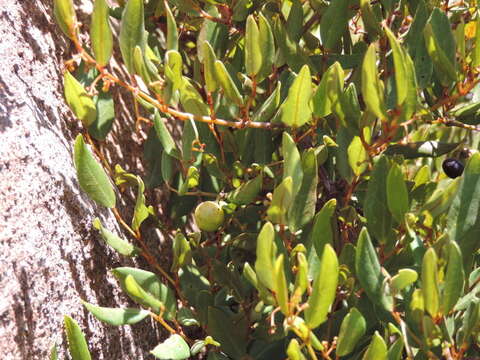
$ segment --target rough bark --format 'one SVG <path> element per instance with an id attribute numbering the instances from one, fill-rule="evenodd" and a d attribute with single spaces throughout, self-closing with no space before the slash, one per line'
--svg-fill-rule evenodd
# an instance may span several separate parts
<path id="1" fill-rule="evenodd" d="M 65 337 L 63 333 L 63 315 L 68 314 L 77 320 L 87 335 L 93 359 L 143 359 L 160 338 L 159 330 L 148 321 L 136 326 L 119 328 L 103 326 L 82 308 L 80 298 L 99 305 L 113 307 L 127 304 L 129 300 L 118 292 L 118 286 L 108 270 L 126 263 L 104 246 L 90 225 L 94 217 L 99 216 L 110 229 L 118 231 L 113 216 L 107 211 L 96 206 L 79 190 L 71 157 L 73 139 L 79 130 L 64 104 L 61 78 L 64 53 L 69 47 L 53 21 L 51 0 L 0 0 L 0 116 L 0 272 L 0 347 L 3 359 L 46 359 L 53 343 L 59 344 L 61 359 L 65 356 Z"/>

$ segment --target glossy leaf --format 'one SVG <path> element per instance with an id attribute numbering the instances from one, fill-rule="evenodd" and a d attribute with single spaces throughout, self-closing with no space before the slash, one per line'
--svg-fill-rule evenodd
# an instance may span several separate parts
<path id="1" fill-rule="evenodd" d="M 460 144 L 456 143 L 447 143 L 436 141 L 422 141 L 418 142 L 403 144 L 394 144 L 389 146 L 384 153 L 387 155 L 397 155 L 395 154 L 403 155 L 407 159 L 411 159 L 423 157 L 437 157 L 442 155 L 448 153 L 456 148 Z"/>
<path id="2" fill-rule="evenodd" d="M 260 70 L 262 66 L 262 50 L 260 46 L 259 35 L 259 29 L 253 15 L 249 15 L 246 22 L 245 41 L 245 66 L 247 75 L 252 77 L 256 75 Z"/>
<path id="3" fill-rule="evenodd" d="M 453 309 L 461 295 L 463 294 L 465 279 L 462 254 L 460 249 L 456 242 L 450 241 L 447 248 L 448 254 L 448 259 L 444 285 L 441 298 L 441 309 L 443 314 L 448 314 Z"/>
<path id="4" fill-rule="evenodd" d="M 262 54 L 262 65 L 256 77 L 258 82 L 263 80 L 263 79 L 271 74 L 275 58 L 275 46 L 273 33 L 270 25 L 266 18 L 260 13 L 258 17 L 258 26 L 259 30 L 258 41 Z"/>
<path id="5" fill-rule="evenodd" d="M 145 40 L 144 9 L 143 0 L 128 0 L 123 12 L 121 21 L 119 38 L 121 54 L 126 67 L 130 73 L 134 73 L 133 60 L 133 52 L 136 46 L 139 46 L 143 53 L 145 49 Z"/>
<path id="6" fill-rule="evenodd" d="M 132 228 L 135 232 L 139 230 L 142 223 L 147 219 L 150 214 L 150 212 L 145 203 L 145 194 L 144 196 L 145 187 L 143 182 L 141 178 L 137 175 L 137 181 L 138 185 L 137 190 L 137 194 L 132 223 Z"/>
<path id="7" fill-rule="evenodd" d="M 102 92 L 97 96 L 96 103 L 96 117 L 95 121 L 91 123 L 88 129 L 89 134 L 96 139 L 101 141 L 105 140 L 107 136 L 111 130 L 115 119 L 115 111 L 113 98 L 111 93 L 106 93 Z"/>
<path id="8" fill-rule="evenodd" d="M 425 308 L 428 313 L 433 317 L 437 316 L 439 312 L 439 300 L 438 273 L 437 256 L 433 248 L 429 248 L 426 252 L 423 259 L 422 266 L 422 271 L 421 275 L 422 283 L 422 291 L 424 299 Z"/>
<path id="9" fill-rule="evenodd" d="M 161 117 L 159 112 L 156 110 L 153 121 L 155 130 L 158 137 L 162 145 L 164 150 L 167 154 L 175 157 L 179 157 L 179 151 L 176 145 L 174 140 L 166 126 L 164 121 Z"/>
<path id="10" fill-rule="evenodd" d="M 337 342 L 336 355 L 339 356 L 344 356 L 350 354 L 355 348 L 358 342 L 362 337 L 365 333 L 366 329 L 366 323 L 365 319 L 359 311 L 353 306 L 345 317 L 342 322 L 339 333 Z"/>
<path id="11" fill-rule="evenodd" d="M 334 241 L 333 227 L 334 215 L 337 204 L 337 199 L 330 199 L 315 216 L 313 228 L 311 234 L 311 240 L 318 256 L 321 258 L 325 245 L 329 244 L 333 247 Z"/>
<path id="12" fill-rule="evenodd" d="M 318 169 L 317 157 L 314 149 L 310 148 L 303 156 L 302 161 L 303 177 L 301 186 L 293 201 L 293 203 L 288 213 L 288 220 L 289 228 L 293 231 L 297 231 L 312 220 L 315 214 L 315 208 L 317 199 Z"/>
<path id="13" fill-rule="evenodd" d="M 208 320 L 207 331 L 216 341 L 220 343 L 223 351 L 232 358 L 242 358 L 246 352 L 246 343 L 242 337 L 238 336 L 231 336 L 230 333 L 225 331 L 225 329 L 229 329 L 238 328 L 229 316 L 223 311 L 214 307 L 208 307 Z"/>
<path id="14" fill-rule="evenodd" d="M 460 247 L 463 256 L 464 270 L 468 273 L 471 268 L 474 254 L 479 248 L 480 220 L 480 154 L 477 153 L 472 156 L 467 164 L 463 175 L 463 179 L 450 207 L 447 218 L 447 226 L 450 238 L 455 240 Z"/>
<path id="15" fill-rule="evenodd" d="M 127 291 L 126 283 L 126 279 L 129 275 L 134 279 L 134 283 L 139 286 L 143 290 L 143 293 L 147 293 L 154 299 L 160 302 L 164 307 L 164 311 L 163 315 L 165 319 L 169 320 L 176 316 L 176 301 L 174 293 L 169 287 L 162 283 L 160 281 L 155 274 L 150 272 L 139 269 L 126 267 L 121 267 L 119 268 L 115 268 L 112 272 L 119 281 L 122 288 L 133 300 L 149 308 L 149 302 Z M 161 309 L 156 305 L 151 308 L 156 312 L 157 312 Z M 140 294 L 142 292 L 138 291 L 136 292 Z"/>
<path id="16" fill-rule="evenodd" d="M 288 126 L 296 128 L 301 126 L 309 121 L 312 116 L 312 110 L 310 106 L 310 101 L 313 94 L 312 84 L 310 71 L 308 66 L 304 65 L 290 88 L 286 99 L 281 108 L 282 110 L 281 121 Z"/>
<path id="17" fill-rule="evenodd" d="M 122 239 L 116 235 L 104 228 L 100 221 L 97 217 L 93 222 L 93 227 L 99 231 L 104 241 L 111 247 L 120 254 L 126 256 L 136 256 L 140 250 L 128 242 Z"/>
<path id="18" fill-rule="evenodd" d="M 272 223 L 277 224 L 281 224 L 285 225 L 287 222 L 286 216 L 292 202 L 292 178 L 289 176 L 282 181 L 274 190 L 273 192 L 271 204 L 267 211 L 268 218 Z"/>
<path id="19" fill-rule="evenodd" d="M 398 165 L 395 162 L 391 167 L 388 174 L 387 179 L 387 200 L 388 208 L 398 223 L 403 223 L 405 214 L 409 208 L 409 201 L 408 192 L 402 171 Z"/>
<path id="20" fill-rule="evenodd" d="M 448 86 L 458 77 L 456 76 L 455 43 L 449 20 L 446 14 L 436 7 L 432 12 L 430 17 L 423 31 L 426 47 L 429 55 L 433 63 L 435 71 L 443 86 Z"/>
<path id="21" fill-rule="evenodd" d="M 367 225 L 369 232 L 381 243 L 385 244 L 391 236 L 392 221 L 392 217 L 389 211 L 387 201 L 387 186 L 388 164 L 387 159 L 382 155 L 378 160 L 375 165 L 368 184 L 364 208 Z"/>
<path id="22" fill-rule="evenodd" d="M 361 285 L 372 302 L 376 303 L 382 306 L 385 310 L 390 311 L 392 310 L 392 298 L 390 294 L 386 292 L 385 285 L 385 276 L 382 272 L 375 248 L 373 246 L 369 235 L 366 229 L 363 228 L 360 233 L 357 245 L 355 260 L 355 264 L 356 274 Z"/>
<path id="23" fill-rule="evenodd" d="M 89 351 L 85 337 L 77 322 L 69 316 L 65 315 L 64 318 L 64 324 L 66 332 L 68 343 L 68 347 L 70 355 L 73 360 L 91 360 L 91 356 Z"/>
<path id="24" fill-rule="evenodd" d="M 273 270 L 274 274 L 275 283 L 274 284 L 274 290 L 276 299 L 279 306 L 283 314 L 287 316 L 289 315 L 289 301 L 287 284 L 284 267 L 284 256 L 282 253 L 275 261 Z"/>
<path id="25" fill-rule="evenodd" d="M 286 352 L 287 352 L 288 358 L 290 360 L 304 360 L 305 358 L 306 357 L 302 354 L 300 346 L 297 340 L 298 339 L 291 339 Z"/>
<path id="26" fill-rule="evenodd" d="M 168 2 L 165 2 L 165 11 L 167 19 L 167 50 L 178 50 L 178 36 L 177 27 L 176 23 L 175 18 L 168 4 Z"/>
<path id="27" fill-rule="evenodd" d="M 337 44 L 340 40 L 349 19 L 349 4 L 348 0 L 340 0 L 336 1 L 332 1 L 322 17 L 322 23 L 320 29 L 320 33 L 323 45 L 327 49 L 333 49 Z"/>
<path id="28" fill-rule="evenodd" d="M 292 197 L 295 197 L 302 184 L 303 176 L 303 172 L 301 158 L 300 154 L 294 141 L 290 135 L 286 132 L 283 132 L 282 139 L 282 152 L 284 160 L 283 175 L 283 180 L 290 176 L 292 180 Z"/>
<path id="29" fill-rule="evenodd" d="M 78 179 L 81 189 L 87 193 L 90 198 L 99 204 L 106 207 L 111 208 L 115 207 L 116 201 L 115 193 L 108 177 L 104 170 L 96 160 L 88 149 L 83 139 L 83 135 L 78 135 L 75 142 L 74 149 L 74 161 Z"/>
<path id="30" fill-rule="evenodd" d="M 211 93 L 215 91 L 219 87 L 218 82 L 216 79 L 216 74 L 215 65 L 216 57 L 212 47 L 206 40 L 203 44 L 203 60 L 204 70 L 205 82 L 206 90 Z"/>
<path id="31" fill-rule="evenodd" d="M 179 360 L 188 359 L 190 356 L 190 348 L 186 342 L 181 336 L 177 334 L 173 334 L 166 340 L 155 347 L 150 353 L 158 359 L 167 360 Z"/>
<path id="32" fill-rule="evenodd" d="M 320 269 L 317 278 L 314 279 L 312 292 L 307 302 L 308 307 L 305 311 L 306 324 L 312 329 L 314 329 L 326 321 L 331 306 L 336 296 L 336 290 L 338 282 L 339 267 L 337 255 L 331 245 L 326 244 L 320 262 Z"/>
<path id="33" fill-rule="evenodd" d="M 108 324 L 116 326 L 139 323 L 141 321 L 149 315 L 148 311 L 140 309 L 126 308 L 114 308 L 102 307 L 98 306 L 82 301 L 83 304 L 87 310 L 99 320 Z"/>
<path id="34" fill-rule="evenodd" d="M 408 85 L 407 81 L 407 72 L 408 72 L 406 60 L 406 55 L 399 42 L 395 36 L 389 28 L 385 28 L 385 32 L 388 38 L 390 45 L 392 49 L 394 65 L 395 73 L 395 78 L 397 101 L 397 106 L 401 105 L 405 102 L 407 95 L 409 83 Z"/>
<path id="35" fill-rule="evenodd" d="M 371 113 L 381 120 L 386 120 L 387 116 L 385 107 L 383 85 L 380 80 L 376 63 L 377 59 L 375 49 L 375 45 L 371 43 L 366 53 L 363 62 L 361 76 L 361 88 L 367 108 Z"/>
<path id="36" fill-rule="evenodd" d="M 249 204 L 254 201 L 257 196 L 262 188 L 263 179 L 263 175 L 261 174 L 252 179 L 246 182 L 239 187 L 235 190 L 228 194 L 227 199 L 231 202 L 238 205 L 245 205 Z"/>
<path id="37" fill-rule="evenodd" d="M 393 276 L 391 280 L 391 287 L 397 291 L 397 292 L 401 291 L 412 284 L 417 281 L 418 277 L 418 275 L 416 271 L 411 269 L 400 269 L 397 275 Z"/>
<path id="38" fill-rule="evenodd" d="M 239 106 L 243 106 L 243 99 L 238 89 L 223 63 L 217 59 L 214 64 L 216 75 L 217 80 L 224 92 L 225 96 Z"/>
<path id="39" fill-rule="evenodd" d="M 73 76 L 70 72 L 66 71 L 64 74 L 64 93 L 66 101 L 68 105 L 74 114 L 83 124 L 86 127 L 90 126 L 96 119 L 97 115 L 96 107 L 91 97 L 87 93 L 84 87 Z"/>
<path id="40" fill-rule="evenodd" d="M 349 146 L 347 151 L 348 155 L 348 159 L 351 169 L 352 167 L 353 172 L 356 176 L 360 176 L 366 169 L 368 165 L 368 154 L 359 136 L 355 136 Z"/>
<path id="41" fill-rule="evenodd" d="M 372 337 L 372 340 L 365 353 L 362 359 L 363 360 L 386 360 L 387 358 L 387 347 L 385 342 L 378 332 L 376 331 Z"/>
<path id="42" fill-rule="evenodd" d="M 360 0 L 360 7 L 363 21 L 366 29 L 369 35 L 373 38 L 381 33 L 382 29 L 378 20 L 376 17 L 369 0 Z"/>
<path id="43" fill-rule="evenodd" d="M 77 30 L 76 28 L 77 22 L 75 11 L 72 0 L 54 0 L 53 3 L 54 7 L 53 11 L 57 23 L 66 36 L 71 39 L 75 39 Z"/>
<path id="44" fill-rule="evenodd" d="M 93 53 L 99 66 L 105 66 L 108 64 L 112 54 L 113 46 L 113 37 L 109 22 L 109 7 L 105 0 L 95 0 L 92 15 L 92 19 L 90 29 L 90 38 L 91 40 Z"/>
<path id="45" fill-rule="evenodd" d="M 259 281 L 268 288 L 273 290 L 275 287 L 275 280 L 272 271 L 276 257 L 276 246 L 274 242 L 275 234 L 273 226 L 269 221 L 262 228 L 257 239 L 255 269 Z"/>

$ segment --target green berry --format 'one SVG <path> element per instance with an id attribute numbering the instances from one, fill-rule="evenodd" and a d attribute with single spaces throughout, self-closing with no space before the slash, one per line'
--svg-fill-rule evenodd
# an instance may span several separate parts
<path id="1" fill-rule="evenodd" d="M 195 221 L 199 229 L 205 231 L 216 231 L 223 224 L 224 220 L 224 213 L 222 209 L 218 203 L 211 201 L 207 201 L 199 204 L 196 208 L 194 213 Z"/>

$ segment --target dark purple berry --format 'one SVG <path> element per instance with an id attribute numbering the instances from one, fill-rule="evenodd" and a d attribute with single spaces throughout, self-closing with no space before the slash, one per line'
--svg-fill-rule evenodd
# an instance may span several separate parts
<path id="1" fill-rule="evenodd" d="M 464 168 L 463 164 L 458 160 L 453 158 L 449 158 L 443 161 L 442 167 L 446 175 L 451 178 L 456 178 L 462 175 Z"/>

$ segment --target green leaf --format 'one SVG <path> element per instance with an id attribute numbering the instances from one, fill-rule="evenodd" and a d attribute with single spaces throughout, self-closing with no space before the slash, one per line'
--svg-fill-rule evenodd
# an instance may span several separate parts
<path id="1" fill-rule="evenodd" d="M 384 154 L 389 155 L 402 155 L 406 159 L 411 159 L 423 157 L 437 157 L 450 152 L 458 147 L 459 143 L 448 143 L 436 141 L 419 141 L 421 142 L 416 142 L 404 144 L 397 144 L 391 145 L 385 150 Z"/>
<path id="2" fill-rule="evenodd" d="M 213 49 L 208 41 L 203 42 L 203 57 L 204 73 L 206 90 L 211 93 L 215 91 L 219 86 L 218 82 L 216 79 L 216 75 L 215 65 L 216 57 Z"/>
<path id="3" fill-rule="evenodd" d="M 259 29 L 253 15 L 249 15 L 246 22 L 245 39 L 245 64 L 246 72 L 250 77 L 254 77 L 260 70 L 262 66 L 262 49 L 260 45 L 259 36 Z"/>
<path id="4" fill-rule="evenodd" d="M 438 315 L 439 311 L 439 298 L 438 275 L 437 256 L 433 248 L 429 248 L 425 253 L 423 258 L 422 267 L 421 280 L 422 278 L 422 290 L 424 301 L 424 305 L 427 312 L 434 318 Z"/>
<path id="5" fill-rule="evenodd" d="M 322 22 L 320 28 L 320 33 L 323 45 L 328 50 L 334 49 L 341 38 L 346 29 L 347 23 L 350 17 L 349 4 L 349 0 L 336 0 L 331 2 L 328 8 L 322 16 Z"/>
<path id="6" fill-rule="evenodd" d="M 170 133 L 165 124 L 158 111 L 155 111 L 155 113 L 153 121 L 155 130 L 160 141 L 163 146 L 165 152 L 169 155 L 175 157 L 180 157 L 178 149 Z"/>
<path id="7" fill-rule="evenodd" d="M 96 119 L 97 113 L 95 105 L 91 97 L 87 93 L 85 89 L 80 82 L 77 81 L 70 72 L 66 71 L 64 74 L 64 95 L 68 105 L 74 114 L 82 123 L 86 127 L 90 126 Z"/>
<path id="8" fill-rule="evenodd" d="M 111 93 L 100 92 L 96 100 L 96 117 L 95 121 L 91 123 L 88 129 L 89 134 L 96 139 L 101 141 L 105 140 L 112 127 L 115 116 L 114 101 Z"/>
<path id="9" fill-rule="evenodd" d="M 388 351 L 388 360 L 401 360 L 403 355 L 404 343 L 402 338 L 399 338 L 392 344 Z"/>
<path id="10" fill-rule="evenodd" d="M 50 351 L 50 355 L 49 360 L 58 360 L 58 354 L 57 345 L 55 344 L 53 344 Z"/>
<path id="11" fill-rule="evenodd" d="M 469 342 L 469 338 L 472 334 L 475 328 L 477 328 L 480 321 L 480 301 L 478 298 L 474 298 L 469 304 L 467 309 L 464 314 L 463 319 L 463 324 L 461 330 L 463 336 L 462 343 L 468 346 Z"/>
<path id="12" fill-rule="evenodd" d="M 77 21 L 75 12 L 72 0 L 54 0 L 54 15 L 57 23 L 66 36 L 71 39 L 75 39 L 77 32 Z"/>
<path id="13" fill-rule="evenodd" d="M 146 307 L 151 308 L 154 312 L 159 313 L 162 311 L 163 304 L 160 300 L 156 298 L 146 291 L 136 282 L 135 278 L 131 275 L 127 275 L 125 278 L 123 283 L 125 292 L 135 301 L 140 304 Z"/>
<path id="14" fill-rule="evenodd" d="M 303 174 L 304 174 L 301 187 L 295 197 L 292 205 L 288 213 L 288 220 L 289 228 L 293 231 L 297 231 L 312 220 L 315 214 L 315 210 L 317 199 L 318 171 L 317 157 L 314 148 L 310 148 L 303 156 L 302 161 Z"/>
<path id="15" fill-rule="evenodd" d="M 355 348 L 358 342 L 362 337 L 365 333 L 366 329 L 366 323 L 365 319 L 359 311 L 353 306 L 345 317 L 342 322 L 339 333 L 338 338 L 336 352 L 336 356 L 344 356 L 350 354 Z"/>
<path id="16" fill-rule="evenodd" d="M 363 61 L 361 75 L 361 87 L 367 109 L 374 115 L 381 120 L 386 120 L 387 116 L 384 99 L 383 85 L 379 77 L 377 65 L 376 64 L 377 58 L 374 44 L 371 44 L 366 53 Z"/>
<path id="17" fill-rule="evenodd" d="M 360 6 L 362 18 L 366 29 L 368 33 L 369 37 L 374 38 L 382 32 L 382 29 L 378 20 L 370 4 L 370 0 L 360 0 Z"/>
<path id="18" fill-rule="evenodd" d="M 417 281 L 418 277 L 418 275 L 416 271 L 411 269 L 400 269 L 397 275 L 393 276 L 391 280 L 391 287 L 396 290 L 395 291 L 399 292 L 401 291 L 412 284 Z"/>
<path id="19" fill-rule="evenodd" d="M 392 49 L 394 65 L 395 73 L 395 78 L 397 101 L 397 106 L 401 105 L 405 102 L 407 95 L 409 85 L 407 81 L 408 77 L 408 72 L 406 60 L 406 55 L 399 42 L 389 28 L 385 27 L 385 32 L 388 38 L 390 45 Z"/>
<path id="20" fill-rule="evenodd" d="M 429 55 L 433 63 L 435 72 L 440 81 L 443 86 L 448 86 L 457 79 L 456 70 L 456 49 L 455 42 L 448 17 L 442 10 L 435 8 L 432 12 L 430 17 L 423 31 L 426 47 Z"/>
<path id="21" fill-rule="evenodd" d="M 64 324 L 66 332 L 68 343 L 69 353 L 73 360 L 91 360 L 91 356 L 89 351 L 85 337 L 76 321 L 70 317 L 65 315 L 64 318 Z"/>
<path id="22" fill-rule="evenodd" d="M 90 30 L 90 36 L 93 53 L 98 65 L 105 66 L 108 64 L 112 54 L 113 46 L 113 37 L 109 22 L 109 7 L 105 0 L 95 0 L 92 15 Z"/>
<path id="23" fill-rule="evenodd" d="M 187 175 L 178 192 L 178 194 L 182 196 L 186 194 L 188 190 L 197 187 L 199 184 L 200 174 L 198 169 L 194 166 L 190 166 L 187 171 Z"/>
<path id="24" fill-rule="evenodd" d="M 337 199 L 329 199 L 315 217 L 314 222 L 313 228 L 311 234 L 311 240 L 315 248 L 317 255 L 321 258 L 324 248 L 326 244 L 333 246 L 334 242 L 333 223 L 335 220 L 334 216 L 337 203 Z"/>
<path id="25" fill-rule="evenodd" d="M 184 79 L 182 76 L 182 71 L 183 61 L 181 55 L 178 51 L 174 50 L 169 50 L 165 55 L 166 64 L 165 69 L 165 73 L 172 87 L 172 92 L 182 88 L 185 84 Z"/>
<path id="26" fill-rule="evenodd" d="M 268 288 L 272 290 L 275 288 L 275 282 L 272 270 L 274 267 L 274 263 L 276 256 L 276 246 L 274 242 L 275 234 L 273 225 L 268 221 L 262 228 L 257 239 L 255 269 L 257 275 L 258 281 Z"/>
<path id="27" fill-rule="evenodd" d="M 184 235 L 179 231 L 175 235 L 173 242 L 173 258 L 172 271 L 182 267 L 190 264 L 192 257 L 190 244 Z"/>
<path id="28" fill-rule="evenodd" d="M 400 223 L 404 223 L 404 216 L 409 208 L 409 201 L 408 192 L 402 171 L 397 163 L 393 163 L 389 171 L 387 178 L 387 201 L 388 207 L 394 218 Z"/>
<path id="29" fill-rule="evenodd" d="M 336 290 L 338 282 L 339 270 L 338 258 L 334 250 L 330 244 L 326 244 L 320 262 L 320 267 L 317 278 L 314 279 L 312 292 L 308 300 L 308 306 L 305 311 L 306 324 L 313 330 L 327 320 L 327 316 L 330 310 L 330 308 L 336 296 Z"/>
<path id="30" fill-rule="evenodd" d="M 321 79 L 321 81 L 317 89 L 313 98 L 313 108 L 314 114 L 320 117 L 324 117 L 330 114 L 336 108 L 341 104 L 339 103 L 343 93 L 344 79 L 344 72 L 342 66 L 337 61 L 326 70 Z"/>
<path id="31" fill-rule="evenodd" d="M 147 307 L 150 306 L 148 302 L 137 296 L 127 291 L 126 282 L 127 277 L 132 276 L 136 284 L 142 289 L 144 293 L 148 293 L 153 298 L 162 303 L 165 309 L 163 315 L 166 320 L 170 320 L 174 318 L 176 313 L 176 301 L 174 293 L 169 287 L 162 283 L 154 273 L 135 268 L 125 267 L 118 268 L 115 268 L 112 272 L 117 279 L 119 280 L 121 288 L 136 302 Z M 151 308 L 157 313 L 160 309 L 159 307 L 155 306 Z"/>
<path id="32" fill-rule="evenodd" d="M 238 205 L 247 205 L 251 203 L 255 200 L 262 188 L 263 180 L 263 174 L 260 174 L 253 179 L 241 185 L 236 189 L 228 194 L 227 197 L 228 201 Z"/>
<path id="33" fill-rule="evenodd" d="M 355 136 L 349 146 L 347 151 L 348 155 L 348 159 L 351 169 L 352 167 L 353 172 L 356 176 L 360 176 L 368 167 L 368 153 L 363 144 L 359 136 Z"/>
<path id="34" fill-rule="evenodd" d="M 274 274 L 275 283 L 274 284 L 274 289 L 276 299 L 279 306 L 282 312 L 285 316 L 289 316 L 289 308 L 288 301 L 289 303 L 287 284 L 285 272 L 284 267 L 284 256 L 285 255 L 281 254 L 275 261 L 273 270 Z"/>
<path id="35" fill-rule="evenodd" d="M 261 12 L 258 17 L 258 26 L 259 30 L 258 41 L 262 54 L 262 65 L 256 77 L 258 83 L 271 74 L 275 58 L 275 46 L 273 33 L 270 24 Z"/>
<path id="36" fill-rule="evenodd" d="M 267 211 L 268 218 L 272 223 L 277 224 L 281 224 L 285 225 L 287 222 L 286 216 L 292 202 L 292 178 L 290 176 L 286 178 L 274 189 L 270 206 Z"/>
<path id="37" fill-rule="evenodd" d="M 375 248 L 373 246 L 369 235 L 366 228 L 362 228 L 359 237 L 356 250 L 355 265 L 356 274 L 362 287 L 371 301 L 382 306 L 385 310 L 390 311 L 393 309 L 393 300 L 390 294 L 386 292 L 385 285 L 385 276 L 382 272 Z"/>
<path id="38" fill-rule="evenodd" d="M 134 211 L 132 222 L 132 228 L 134 231 L 138 231 L 143 221 L 147 219 L 150 214 L 149 210 L 145 204 L 145 198 L 144 193 L 145 187 L 143 182 L 141 178 L 137 175 L 137 180 L 138 184 L 136 201 Z"/>
<path id="39" fill-rule="evenodd" d="M 115 308 L 101 307 L 82 301 L 83 304 L 87 310 L 99 320 L 108 324 L 116 326 L 139 323 L 141 321 L 149 315 L 148 311 L 142 309 L 126 308 Z"/>
<path id="40" fill-rule="evenodd" d="M 304 360 L 305 356 L 302 354 L 300 346 L 297 340 L 298 339 L 291 339 L 290 341 L 286 352 L 289 360 Z"/>
<path id="41" fill-rule="evenodd" d="M 173 334 L 166 340 L 155 347 L 150 353 L 159 359 L 166 360 L 181 360 L 186 359 L 190 357 L 190 350 L 188 345 L 185 341 L 181 336 L 177 334 Z"/>
<path id="42" fill-rule="evenodd" d="M 136 46 L 139 46 L 143 54 L 145 50 L 145 36 L 144 13 L 144 0 L 128 0 L 123 12 L 120 27 L 120 32 L 119 36 L 120 48 L 123 60 L 127 69 L 130 73 L 134 73 L 133 58 L 133 53 Z"/>
<path id="43" fill-rule="evenodd" d="M 196 161 L 194 156 L 195 152 L 191 149 L 198 147 L 194 144 L 199 142 L 199 136 L 197 128 L 194 120 L 189 119 L 184 122 L 184 125 L 182 135 L 182 158 L 184 162 L 189 163 Z"/>
<path id="44" fill-rule="evenodd" d="M 365 216 L 367 220 L 367 226 L 369 231 L 380 243 L 385 244 L 391 236 L 392 222 L 392 217 L 388 209 L 387 200 L 387 185 L 388 163 L 386 157 L 381 156 L 376 163 L 368 183 L 364 206 Z"/>
<path id="45" fill-rule="evenodd" d="M 294 141 L 290 135 L 286 132 L 283 132 L 282 139 L 282 154 L 284 159 L 283 176 L 283 180 L 290 176 L 292 179 L 292 197 L 295 197 L 300 188 L 302 184 L 303 176 L 303 172 L 300 154 Z"/>
<path id="46" fill-rule="evenodd" d="M 448 213 L 447 220 L 447 229 L 449 229 L 449 234 L 450 238 L 455 240 L 460 247 L 463 257 L 464 269 L 468 274 L 472 266 L 473 257 L 475 253 L 479 248 L 480 244 L 478 240 L 480 235 L 480 154 L 475 152 L 469 160 L 464 172 L 462 181 Z"/>
<path id="47" fill-rule="evenodd" d="M 132 62 L 133 60 L 133 66 L 135 70 L 135 73 L 139 75 L 147 86 L 149 86 L 152 82 L 152 78 L 150 72 L 148 71 L 143 52 L 139 46 L 135 46 L 133 53 Z"/>
<path id="48" fill-rule="evenodd" d="M 447 246 L 448 252 L 448 259 L 444 285 L 441 298 L 441 310 L 444 315 L 448 314 L 453 309 L 461 295 L 462 295 L 465 281 L 465 276 L 463 266 L 463 260 L 461 251 L 456 242 L 450 241 Z"/>
<path id="49" fill-rule="evenodd" d="M 167 50 L 178 50 L 178 36 L 177 27 L 176 23 L 175 18 L 168 4 L 168 2 L 164 2 L 165 7 L 165 11 L 167 19 Z"/>
<path id="50" fill-rule="evenodd" d="M 387 347 L 385 342 L 378 332 L 376 331 L 372 337 L 372 340 L 363 357 L 362 360 L 386 360 L 387 358 Z"/>
<path id="51" fill-rule="evenodd" d="M 224 92 L 225 96 L 239 106 L 243 106 L 243 99 L 238 89 L 223 63 L 219 60 L 216 60 L 214 64 L 215 69 L 216 73 L 216 78 Z"/>
<path id="52" fill-rule="evenodd" d="M 108 177 L 104 170 L 91 154 L 83 140 L 83 136 L 79 134 L 76 139 L 74 147 L 74 161 L 78 179 L 81 189 L 86 192 L 89 197 L 97 203 L 103 206 L 110 208 L 115 207 L 116 201 L 115 193 Z"/>
<path id="53" fill-rule="evenodd" d="M 477 14 L 476 24 L 475 22 L 476 28 L 475 26 L 476 30 L 474 40 L 475 43 L 474 48 L 471 55 L 472 59 L 472 67 L 476 67 L 480 66 L 480 16 L 479 18 Z M 463 41 L 465 41 L 465 36 L 463 31 L 461 39 L 462 37 Z M 465 46 L 464 42 L 463 46 Z M 464 48 L 463 51 L 464 53 Z"/>
<path id="54" fill-rule="evenodd" d="M 93 227 L 99 231 L 104 241 L 116 251 L 120 254 L 126 256 L 135 256 L 139 253 L 139 249 L 128 242 L 122 239 L 116 235 L 105 229 L 101 223 L 100 219 L 96 218 L 93 222 Z"/>
<path id="55" fill-rule="evenodd" d="M 215 340 L 221 344 L 221 350 L 234 359 L 241 359 L 246 353 L 246 343 L 242 336 L 232 336 L 232 332 L 225 331 L 225 329 L 234 329 L 240 327 L 232 321 L 232 317 L 227 315 L 224 311 L 214 307 L 208 307 L 208 320 L 207 331 Z"/>
<path id="56" fill-rule="evenodd" d="M 313 94 L 312 84 L 310 70 L 308 66 L 304 65 L 301 69 L 298 75 L 294 81 L 288 92 L 288 95 L 285 101 L 282 105 L 281 121 L 288 126 L 296 128 L 301 126 L 309 121 L 312 116 L 312 110 L 310 106 L 310 101 Z"/>

